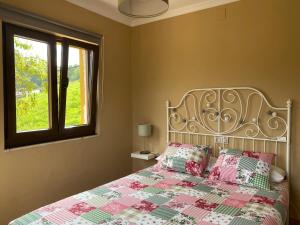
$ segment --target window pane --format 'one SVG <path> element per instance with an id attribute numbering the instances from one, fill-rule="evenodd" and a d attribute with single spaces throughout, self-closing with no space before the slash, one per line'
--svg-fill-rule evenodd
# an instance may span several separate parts
<path id="1" fill-rule="evenodd" d="M 19 36 L 14 36 L 14 45 L 15 67 L 15 82 L 16 104 L 16 118 L 17 132 L 22 132 L 27 131 L 49 129 L 48 83 L 48 44 L 39 41 L 27 39 Z"/>
<path id="2" fill-rule="evenodd" d="M 84 125 L 88 124 L 88 105 L 89 101 L 87 92 L 88 90 L 88 51 L 84 49 L 76 47 L 69 47 L 68 69 L 68 73 L 69 85 L 67 90 L 66 105 L 66 113 L 65 126 L 66 128 L 76 126 Z"/>

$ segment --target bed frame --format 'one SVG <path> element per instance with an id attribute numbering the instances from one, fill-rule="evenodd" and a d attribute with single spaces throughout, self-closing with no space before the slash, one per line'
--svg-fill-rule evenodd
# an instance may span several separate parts
<path id="1" fill-rule="evenodd" d="M 289 98 L 286 107 L 277 108 L 271 105 L 263 93 L 254 88 L 246 87 L 236 87 L 232 88 L 222 88 L 194 89 L 189 91 L 184 94 L 178 105 L 174 106 L 170 106 L 170 102 L 167 100 L 167 142 L 174 141 L 179 141 L 183 143 L 192 143 L 210 145 L 213 149 L 214 156 L 220 148 L 236 148 L 244 150 L 249 150 L 261 152 L 271 152 L 275 153 L 275 159 L 274 164 L 276 165 L 280 162 L 286 170 L 288 177 L 290 173 L 290 157 L 291 147 L 290 143 L 291 131 L 291 113 L 292 103 Z M 285 158 L 284 162 L 277 159 L 282 156 Z M 284 154 L 281 152 L 284 146 Z"/>

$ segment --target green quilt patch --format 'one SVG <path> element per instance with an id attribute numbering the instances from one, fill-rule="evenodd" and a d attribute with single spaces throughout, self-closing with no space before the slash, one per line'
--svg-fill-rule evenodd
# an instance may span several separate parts
<path id="1" fill-rule="evenodd" d="M 253 158 L 245 157 L 241 157 L 239 162 L 238 169 L 243 169 L 251 171 L 254 171 L 256 168 L 258 162 L 259 161 Z"/>
<path id="2" fill-rule="evenodd" d="M 29 224 L 41 218 L 42 217 L 38 214 L 34 212 L 32 212 L 30 213 L 25 215 L 21 217 L 16 221 L 13 222 L 12 225 L 22 225 Z"/>
<path id="3" fill-rule="evenodd" d="M 179 212 L 176 211 L 172 209 L 162 206 L 160 207 L 159 207 L 154 210 L 150 213 L 152 215 L 160 218 L 164 220 L 168 220 L 170 219 L 179 213 Z"/>
<path id="4" fill-rule="evenodd" d="M 102 221 L 106 221 L 111 219 L 111 215 L 110 214 L 105 212 L 98 209 L 94 209 L 96 210 L 93 210 L 89 212 L 82 215 L 80 216 L 94 223 L 98 224 Z"/>
<path id="5" fill-rule="evenodd" d="M 259 174 L 255 174 L 254 178 L 250 181 L 254 186 L 262 189 L 266 189 L 268 190 L 270 189 L 269 178 L 269 177 Z"/>
<path id="6" fill-rule="evenodd" d="M 220 205 L 216 208 L 215 208 L 214 212 L 220 213 L 233 216 L 237 215 L 240 211 L 240 209 L 239 208 L 235 208 L 230 206 L 224 205 L 220 204 L 222 205 Z"/>

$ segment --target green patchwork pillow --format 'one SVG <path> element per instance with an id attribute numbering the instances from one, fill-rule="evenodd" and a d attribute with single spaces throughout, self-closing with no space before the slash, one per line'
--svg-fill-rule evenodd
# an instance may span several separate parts
<path id="1" fill-rule="evenodd" d="M 270 188 L 270 181 L 271 165 L 274 155 L 269 153 L 258 153 L 250 151 L 242 151 L 230 149 L 225 149 L 220 152 L 220 155 L 216 163 L 211 171 L 209 178 L 211 180 L 217 180 L 239 184 L 255 187 L 262 189 L 269 190 Z"/>
<path id="2" fill-rule="evenodd" d="M 161 160 L 159 163 L 161 168 L 166 169 L 173 171 L 191 174 L 195 176 L 200 176 L 205 169 L 208 163 L 211 152 L 211 150 L 208 146 L 204 146 L 187 144 L 174 143 L 170 143 L 167 147 L 166 151 L 165 151 Z"/>

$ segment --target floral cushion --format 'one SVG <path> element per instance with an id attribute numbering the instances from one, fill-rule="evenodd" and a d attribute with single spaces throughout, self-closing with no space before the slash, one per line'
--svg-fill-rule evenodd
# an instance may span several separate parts
<path id="1" fill-rule="evenodd" d="M 163 155 L 159 164 L 160 167 L 167 170 L 185 173 L 191 174 L 195 176 L 200 176 L 205 169 L 209 160 L 211 152 L 210 148 L 208 146 L 204 146 L 187 144 L 174 143 L 170 143 L 167 147 Z"/>
<path id="2" fill-rule="evenodd" d="M 219 157 L 210 174 L 209 177 L 210 180 L 218 180 L 223 181 L 255 187 L 268 190 L 270 189 L 270 179 L 271 165 L 274 155 L 269 153 L 257 153 L 249 151 L 242 151 L 231 149 L 223 149 L 220 153 Z"/>

